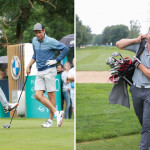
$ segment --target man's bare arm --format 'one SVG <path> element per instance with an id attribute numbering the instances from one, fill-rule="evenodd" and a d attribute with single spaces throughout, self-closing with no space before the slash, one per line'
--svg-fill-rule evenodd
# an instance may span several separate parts
<path id="1" fill-rule="evenodd" d="M 35 63 L 35 59 L 31 59 L 31 60 L 26 69 L 26 73 L 28 76 L 31 72 L 31 68 L 34 63 Z"/>
<path id="2" fill-rule="evenodd" d="M 116 46 L 120 49 L 123 49 L 127 46 L 133 44 L 140 43 L 143 38 L 147 38 L 147 36 L 145 35 L 140 35 L 139 37 L 132 39 L 121 39 L 121 40 L 116 42 Z"/>

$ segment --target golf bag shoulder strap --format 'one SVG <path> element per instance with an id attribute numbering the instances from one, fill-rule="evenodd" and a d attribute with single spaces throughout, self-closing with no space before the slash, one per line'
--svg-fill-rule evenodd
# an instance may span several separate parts
<path id="1" fill-rule="evenodd" d="M 144 51 L 146 42 L 146 39 L 142 39 L 140 45 L 139 49 L 136 55 L 137 58 L 140 59 L 140 56 L 143 51 Z"/>

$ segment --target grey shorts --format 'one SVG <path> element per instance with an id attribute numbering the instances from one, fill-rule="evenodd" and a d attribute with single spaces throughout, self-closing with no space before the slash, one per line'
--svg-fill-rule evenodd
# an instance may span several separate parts
<path id="1" fill-rule="evenodd" d="M 57 73 L 56 67 L 52 67 L 54 68 L 50 68 L 46 70 L 42 71 L 37 71 L 37 73 L 35 81 L 35 91 L 39 90 L 43 90 L 49 92 L 54 92 L 56 89 L 56 78 L 55 80 Z"/>

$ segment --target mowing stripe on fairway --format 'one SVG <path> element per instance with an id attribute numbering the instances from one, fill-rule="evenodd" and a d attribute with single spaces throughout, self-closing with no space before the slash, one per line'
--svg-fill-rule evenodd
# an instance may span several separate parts
<path id="1" fill-rule="evenodd" d="M 102 140 L 91 141 L 89 142 L 77 143 L 77 145 L 76 150 L 92 150 L 90 149 L 97 150 L 136 150 L 140 149 L 140 134 L 134 134 L 136 135 L 122 136 L 113 138 Z"/>

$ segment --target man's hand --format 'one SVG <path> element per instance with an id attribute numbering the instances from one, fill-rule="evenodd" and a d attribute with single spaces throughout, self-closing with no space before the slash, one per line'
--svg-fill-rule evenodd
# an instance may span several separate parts
<path id="1" fill-rule="evenodd" d="M 137 56 L 133 56 L 132 63 L 136 66 L 134 67 L 138 67 L 141 63 L 141 61 L 137 58 L 135 57 Z"/>
<path id="2" fill-rule="evenodd" d="M 30 75 L 31 71 L 31 67 L 33 66 L 27 66 L 26 70 L 26 74 L 29 75 Z"/>
<path id="3" fill-rule="evenodd" d="M 47 60 L 46 65 L 50 66 L 56 64 L 58 62 L 55 60 Z"/>
<path id="4" fill-rule="evenodd" d="M 147 39 L 147 35 L 139 35 L 139 37 L 137 39 L 137 43 L 140 43 L 142 39 Z"/>

